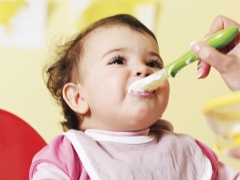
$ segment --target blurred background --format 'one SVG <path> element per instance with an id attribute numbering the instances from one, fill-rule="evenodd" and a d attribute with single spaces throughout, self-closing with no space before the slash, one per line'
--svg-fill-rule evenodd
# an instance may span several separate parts
<path id="1" fill-rule="evenodd" d="M 239 9 L 240 11 L 240 0 L 235 0 L 227 1 L 221 0 L 217 1 L 213 0 L 204 1 L 200 0 L 184 0 L 180 1 L 160 0 L 50 0 L 0 0 L 0 108 L 9 111 L 22 118 L 41 134 L 41 135 L 48 143 L 54 137 L 62 132 L 62 129 L 59 122 L 63 120 L 60 108 L 59 108 L 51 97 L 44 83 L 42 75 L 42 69 L 49 58 L 51 58 L 55 40 L 59 38 L 65 39 L 74 34 L 90 23 L 100 18 L 119 13 L 126 13 L 134 15 L 155 33 L 160 45 L 160 52 L 165 64 L 170 63 L 189 50 L 189 44 L 193 41 L 201 40 L 208 32 L 211 24 L 217 15 L 223 15 L 240 22 Z M 207 124 L 206 119 L 202 112 L 202 105 L 211 98 L 230 92 L 216 71 L 212 69 L 209 77 L 204 80 L 197 80 L 197 62 L 184 69 L 173 78 L 169 79 L 171 88 L 170 99 L 168 107 L 163 117 L 174 124 L 175 132 L 188 134 L 209 146 L 213 148 L 215 141 L 215 136 Z M 235 169 L 240 169 L 240 161 L 226 158 L 218 153 L 220 160 L 230 165 Z"/>

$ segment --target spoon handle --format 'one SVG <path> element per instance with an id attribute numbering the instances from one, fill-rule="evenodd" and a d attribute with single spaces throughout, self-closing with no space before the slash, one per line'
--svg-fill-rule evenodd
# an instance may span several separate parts
<path id="1" fill-rule="evenodd" d="M 239 31 L 237 27 L 232 27 L 220 31 L 214 34 L 204 41 L 205 44 L 207 44 L 216 49 L 219 49 L 225 46 L 229 43 L 235 38 Z M 164 68 L 169 76 L 175 77 L 179 70 L 197 60 L 199 59 L 197 57 L 192 50 L 191 50 L 186 53 L 173 62 L 168 65 Z"/>

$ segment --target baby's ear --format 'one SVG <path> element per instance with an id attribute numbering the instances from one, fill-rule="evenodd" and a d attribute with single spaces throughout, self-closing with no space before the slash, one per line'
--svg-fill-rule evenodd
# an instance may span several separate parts
<path id="1" fill-rule="evenodd" d="M 81 86 L 80 84 L 68 83 L 64 86 L 62 93 L 63 95 L 63 97 L 65 101 L 72 110 L 78 113 L 83 114 L 87 113 L 89 109 L 88 103 L 87 102 L 83 96 L 82 92 L 81 91 Z"/>

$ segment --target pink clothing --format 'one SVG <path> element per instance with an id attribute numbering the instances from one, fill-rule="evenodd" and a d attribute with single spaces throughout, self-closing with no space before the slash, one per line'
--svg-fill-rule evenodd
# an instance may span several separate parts
<path id="1" fill-rule="evenodd" d="M 88 157 L 92 158 L 94 162 L 101 165 L 105 163 L 105 161 L 110 164 L 106 171 L 100 166 L 101 171 L 97 173 L 101 175 L 101 179 L 106 179 L 104 173 L 108 174 L 108 169 L 116 171 L 113 175 L 122 171 L 126 173 L 128 169 L 135 165 L 127 166 L 127 167 L 119 165 L 115 159 L 124 159 L 124 163 L 131 163 L 128 159 L 132 160 L 136 157 L 134 161 L 139 161 L 136 159 L 143 158 L 136 166 L 136 168 L 142 169 L 135 174 L 136 177 L 141 172 L 145 173 L 149 167 L 139 167 L 151 157 L 151 168 L 155 168 L 154 173 L 159 169 L 161 173 L 167 172 L 168 169 L 169 172 L 164 174 L 173 174 L 178 171 L 177 176 L 181 179 L 181 175 L 187 179 L 201 179 L 199 175 L 204 174 L 204 168 L 206 172 L 204 156 L 206 156 L 211 162 L 211 179 L 220 179 L 224 180 L 231 179 L 240 179 L 240 173 L 234 171 L 229 167 L 219 162 L 215 154 L 205 145 L 197 141 L 196 143 L 191 137 L 184 135 L 180 135 L 165 131 L 159 129 L 159 140 L 154 142 L 151 138 L 151 136 L 145 136 L 146 130 L 143 134 L 138 133 L 136 137 L 132 134 L 126 134 L 122 137 L 118 134 L 112 138 L 108 139 L 109 135 L 103 136 L 97 132 L 92 131 L 86 132 L 87 136 L 82 132 L 70 130 L 70 134 L 72 132 L 83 146 Z M 60 135 L 53 140 L 49 145 L 42 150 L 34 157 L 30 172 L 30 180 L 36 172 L 39 164 L 48 163 L 53 165 L 63 172 L 72 180 L 86 180 L 90 179 L 85 167 L 84 167 L 71 143 L 67 137 L 63 135 Z M 125 136 L 130 136 L 130 145 L 123 145 L 115 142 L 125 143 L 123 141 L 129 141 L 129 138 Z M 145 151 L 141 152 L 141 147 L 148 149 L 151 145 L 152 147 L 150 152 Z M 111 158 L 108 162 L 109 157 L 107 156 L 110 152 L 112 157 L 116 156 L 111 165 Z M 160 163 L 153 165 L 155 159 L 161 159 Z M 106 153 L 99 149 L 98 145 L 109 153 Z M 128 151 L 131 158 L 126 158 L 125 154 L 128 154 Z M 94 169 L 99 169 L 99 168 L 96 164 Z M 189 175 L 196 170 L 196 174 Z M 172 162 L 174 159 L 173 168 L 171 168 Z M 176 156 L 171 160 L 170 156 Z M 169 141 L 169 148 L 166 147 Z M 134 173 L 134 167 L 131 172 Z M 183 157 L 186 153 L 187 157 Z M 159 177 L 163 174 L 159 173 Z M 145 152 L 143 156 L 140 155 Z M 190 178 L 192 177 L 199 177 L 197 178 Z M 112 149 L 112 143 L 114 147 Z M 90 148 L 86 147 L 90 145 Z M 110 133 L 111 138 L 112 133 Z"/>
<path id="2" fill-rule="evenodd" d="M 71 180 L 88 180 L 90 179 L 80 161 L 79 158 L 71 144 L 71 143 L 64 135 L 60 135 L 53 139 L 49 145 L 45 147 L 33 158 L 33 162 L 30 169 L 30 179 L 33 179 L 32 178 L 35 173 L 37 169 L 37 165 L 44 162 L 51 164 L 52 164 L 68 175 Z"/>
<path id="3" fill-rule="evenodd" d="M 217 179 L 218 173 L 217 175 L 218 169 L 218 160 L 217 156 L 213 153 L 214 152 L 210 150 L 212 149 L 210 149 L 204 144 L 196 140 L 196 142 L 201 149 L 203 153 L 211 162 L 213 172 L 212 176 L 212 180 Z"/>

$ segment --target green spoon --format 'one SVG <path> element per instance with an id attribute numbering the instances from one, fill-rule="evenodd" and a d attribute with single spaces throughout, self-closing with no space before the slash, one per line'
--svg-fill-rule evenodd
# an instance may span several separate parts
<path id="1" fill-rule="evenodd" d="M 128 89 L 128 92 L 148 92 L 156 90 L 160 85 L 163 81 L 164 81 L 169 77 L 175 77 L 178 72 L 184 67 L 198 60 L 197 56 L 196 56 L 192 50 L 190 50 L 179 58 L 162 69 L 143 79 L 137 81 L 130 85 Z M 238 28 L 236 27 L 232 27 L 220 31 L 216 33 L 204 41 L 204 43 L 205 43 L 216 49 L 219 49 L 225 46 L 229 43 L 235 38 L 238 33 Z"/>

